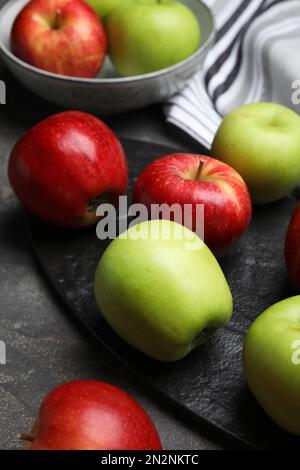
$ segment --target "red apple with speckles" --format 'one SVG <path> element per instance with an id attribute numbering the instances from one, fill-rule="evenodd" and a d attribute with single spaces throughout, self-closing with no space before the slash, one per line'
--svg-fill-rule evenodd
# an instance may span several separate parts
<path id="1" fill-rule="evenodd" d="M 96 210 L 100 202 L 118 203 L 118 197 L 126 192 L 128 181 L 128 172 L 126 156 L 121 144 L 114 133 L 99 119 L 89 114 L 76 111 L 66 111 L 52 116 L 42 121 L 27 132 L 15 145 L 10 155 L 8 173 L 11 185 L 19 199 L 27 209 L 47 222 L 66 227 L 80 227 L 97 223 Z"/>
<path id="2" fill-rule="evenodd" d="M 293 214 L 288 230 L 287 236 L 286 238 L 285 255 L 288 272 L 293 283 L 297 290 L 300 292 L 300 204 L 298 204 Z"/>
<path id="3" fill-rule="evenodd" d="M 37 419 L 30 435 L 21 434 L 20 438 L 27 442 L 26 449 L 37 450 L 158 450 L 162 448 L 159 436 L 149 416 L 139 404 L 125 392 L 114 386 L 99 381 L 75 381 L 61 385 L 49 393 L 42 402 Z"/>
<path id="4" fill-rule="evenodd" d="M 96 76 L 102 66 L 107 48 L 107 42 L 106 33 L 102 24 L 96 14 L 88 4 L 81 0 L 32 0 L 21 10 L 14 23 L 11 36 L 11 44 L 13 53 L 18 57 L 29 64 L 49 72 L 70 76 L 91 78 Z"/>
<path id="5" fill-rule="evenodd" d="M 134 189 L 134 202 L 145 204 L 149 211 L 151 204 L 167 204 L 171 206 L 178 203 L 182 207 L 187 204 L 192 205 L 193 213 L 193 230 L 197 227 L 196 212 L 196 207 L 199 203 L 204 205 L 204 241 L 213 252 L 219 256 L 224 254 L 242 235 L 248 227 L 252 214 L 252 207 L 249 192 L 245 183 L 241 177 L 234 169 L 223 163 L 207 156 L 188 154 L 173 154 L 158 159 L 145 169 L 139 177 Z"/>

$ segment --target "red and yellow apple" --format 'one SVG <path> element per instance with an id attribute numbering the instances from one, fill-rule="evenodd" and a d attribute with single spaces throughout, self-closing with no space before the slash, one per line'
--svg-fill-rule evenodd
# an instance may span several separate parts
<path id="1" fill-rule="evenodd" d="M 21 434 L 20 438 L 27 442 L 27 449 L 34 450 L 160 450 L 162 446 L 157 432 L 150 418 L 141 406 L 125 392 L 114 386 L 102 382 L 85 380 L 66 383 L 58 387 L 49 393 L 42 402 L 37 419 L 30 435 Z"/>
<path id="2" fill-rule="evenodd" d="M 133 200 L 137 203 L 146 204 L 149 213 L 152 204 L 169 204 L 167 205 L 179 204 L 183 207 L 189 204 L 193 206 L 193 230 L 195 230 L 197 219 L 196 205 L 204 204 L 204 241 L 215 254 L 220 255 L 227 251 L 229 247 L 235 243 L 247 229 L 251 219 L 252 207 L 249 193 L 246 185 L 241 177 L 234 169 L 223 163 L 207 156 L 188 154 L 174 154 L 160 158 L 148 166 L 139 177 L 134 188 Z"/>
<path id="3" fill-rule="evenodd" d="M 19 199 L 27 209 L 47 222 L 66 227 L 78 227 L 97 223 L 96 210 L 98 205 L 102 202 L 118 203 L 118 196 L 126 192 L 128 180 L 128 172 L 126 156 L 120 142 L 112 131 L 100 120 L 89 114 L 76 111 L 67 111 L 52 116 L 42 121 L 27 132 L 15 145 L 10 156 L 8 171 L 9 178 L 11 185 Z"/>
<path id="4" fill-rule="evenodd" d="M 12 52 L 21 59 L 31 65 L 49 72 L 70 76 L 91 78 L 96 76 L 103 63 L 107 48 L 106 34 L 104 28 L 96 14 L 88 4 L 81 0 L 31 0 L 18 15 L 13 26 L 11 38 Z"/>
<path id="5" fill-rule="evenodd" d="M 294 285 L 300 293 L 300 203 L 296 208 L 292 217 L 289 227 L 286 239 L 285 253 L 286 261 L 287 268 L 291 279 Z"/>

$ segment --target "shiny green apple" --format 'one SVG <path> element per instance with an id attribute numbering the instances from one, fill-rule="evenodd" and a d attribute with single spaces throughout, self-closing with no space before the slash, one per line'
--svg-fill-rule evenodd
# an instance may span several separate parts
<path id="1" fill-rule="evenodd" d="M 292 191 L 295 186 L 300 182 L 300 116 L 293 111 L 283 106 L 272 103 L 257 103 L 240 107 L 225 117 L 215 137 L 212 147 L 212 155 L 228 164 L 240 173 L 250 190 L 253 202 L 260 204 L 269 203 L 280 199 Z"/>
<path id="2" fill-rule="evenodd" d="M 273 420 L 277 424 L 285 430 L 296 435 L 300 435 L 300 295 L 277 303 L 264 312 L 252 325 L 245 339 L 243 357 L 245 375 L 250 388 L 256 398 L 262 407 Z"/>
<path id="3" fill-rule="evenodd" d="M 106 23 L 109 42 L 109 50 L 112 61 L 121 75 L 128 76 L 145 74 L 171 66 L 193 54 L 199 47 L 201 39 L 200 25 L 192 11 L 181 3 L 175 0 L 132 0 L 115 8 L 109 16 Z"/>
<path id="4" fill-rule="evenodd" d="M 103 315 L 112 328 L 119 336 L 145 354 L 160 361 L 171 362 L 182 359 L 195 348 L 203 343 L 219 329 L 229 323 L 232 313 L 232 296 L 224 275 L 215 257 L 203 242 L 194 233 L 180 225 L 166 220 L 157 220 L 142 223 L 133 227 L 111 243 L 103 255 L 96 270 L 94 291 L 97 304 Z"/>
<path id="5" fill-rule="evenodd" d="M 97 14 L 101 19 L 105 20 L 115 7 L 120 4 L 123 3 L 129 0 L 86 0 L 89 5 L 95 10 Z"/>

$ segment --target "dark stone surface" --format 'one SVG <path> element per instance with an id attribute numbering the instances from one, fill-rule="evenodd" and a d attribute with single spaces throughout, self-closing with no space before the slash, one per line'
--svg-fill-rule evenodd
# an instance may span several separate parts
<path id="1" fill-rule="evenodd" d="M 0 79 L 7 83 L 7 105 L 0 105 L 0 340 L 5 341 L 7 349 L 7 365 L 0 365 L 0 449 L 11 449 L 20 447 L 17 436 L 20 431 L 25 432 L 29 430 L 38 407 L 43 397 L 51 388 L 64 381 L 82 378 L 97 379 L 114 383 L 131 393 L 146 409 L 154 420 L 166 449 L 207 449 L 218 448 L 225 444 L 217 443 L 207 432 L 174 413 L 155 399 L 136 381 L 135 377 L 106 350 L 89 335 L 84 328 L 67 314 L 65 306 L 54 294 L 37 265 L 31 252 L 26 233 L 20 208 L 7 182 L 6 169 L 8 154 L 13 144 L 24 131 L 44 117 L 59 110 L 45 102 L 36 98 L 17 84 L 0 63 Z M 165 125 L 163 117 L 158 106 L 132 114 L 116 117 L 106 120 L 120 136 L 129 137 L 166 144 L 187 146 L 191 143 L 182 139 L 181 135 Z M 6 2 L 0 0 L 0 7 Z"/>

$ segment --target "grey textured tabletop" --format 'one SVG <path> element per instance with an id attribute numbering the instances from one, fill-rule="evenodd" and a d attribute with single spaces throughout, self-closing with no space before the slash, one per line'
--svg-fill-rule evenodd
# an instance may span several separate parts
<path id="1" fill-rule="evenodd" d="M 165 449 L 215 449 L 225 446 L 205 430 L 195 426 L 158 402 L 137 382 L 136 378 L 103 347 L 92 338 L 68 313 L 65 307 L 55 295 L 37 265 L 31 251 L 24 226 L 20 207 L 8 183 L 7 176 L 7 161 L 11 147 L 24 131 L 43 118 L 59 110 L 34 96 L 15 81 L 0 62 L 0 79 L 5 81 L 7 88 L 7 104 L 0 106 L 0 319 L 0 340 L 6 343 L 6 365 L 0 365 L 0 449 L 13 449 L 23 447 L 17 438 L 18 433 L 29 431 L 37 410 L 44 395 L 54 387 L 63 382 L 76 379 L 98 379 L 118 385 L 134 396 L 150 414 L 158 429 Z M 198 148 L 178 132 L 166 125 L 160 107 L 155 107 L 105 120 L 114 129 L 119 136 L 167 144 L 188 149 Z M 0 0 L 0 7 L 4 4 L 5 0 Z"/>

